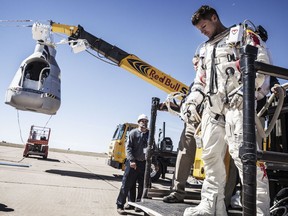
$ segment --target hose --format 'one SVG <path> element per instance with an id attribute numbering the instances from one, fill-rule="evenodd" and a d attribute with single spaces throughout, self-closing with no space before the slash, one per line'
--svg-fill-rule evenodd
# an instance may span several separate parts
<path id="1" fill-rule="evenodd" d="M 264 129 L 259 118 L 263 115 L 264 112 L 266 111 L 273 101 L 276 96 L 274 92 L 269 98 L 267 102 L 264 106 L 258 113 L 259 114 L 255 115 L 255 120 L 257 131 L 262 138 L 266 138 L 271 132 L 274 127 L 282 109 L 284 101 L 285 96 L 284 89 L 286 90 L 288 87 L 288 83 L 286 83 L 281 86 L 279 86 L 278 90 L 278 96 L 279 98 L 277 106 L 274 114 L 268 128 L 265 131 Z"/>
<path id="2" fill-rule="evenodd" d="M 287 207 L 283 206 L 279 206 L 281 207 L 278 207 L 270 211 L 270 215 L 271 214 L 278 211 L 279 210 L 284 210 L 283 214 L 282 215 L 282 216 L 286 216 L 287 214 Z"/>
<path id="3" fill-rule="evenodd" d="M 271 214 L 278 211 L 279 210 L 284 210 L 283 214 L 281 215 L 284 216 L 288 216 L 287 211 L 287 206 L 279 206 L 282 202 L 288 199 L 288 197 L 286 197 L 280 200 L 270 208 L 270 214 Z"/>

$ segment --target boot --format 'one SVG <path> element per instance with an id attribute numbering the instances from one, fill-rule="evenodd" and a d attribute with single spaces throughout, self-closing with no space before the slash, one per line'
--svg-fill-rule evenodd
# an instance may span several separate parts
<path id="1" fill-rule="evenodd" d="M 214 204 L 213 202 L 211 206 L 211 201 L 207 200 L 202 200 L 198 206 L 186 208 L 184 212 L 183 216 L 215 216 L 213 215 L 220 216 L 227 216 L 227 213 L 225 204 L 224 200 L 222 200 L 217 203 L 216 204 L 216 209 Z M 216 215 L 215 213 L 216 211 Z"/>
<path id="2" fill-rule="evenodd" d="M 193 207 L 189 207 L 185 209 L 183 216 L 210 216 L 214 215 L 215 209 L 213 209 L 213 205 L 209 205 L 209 201 L 207 200 L 202 200 L 198 206 Z"/>

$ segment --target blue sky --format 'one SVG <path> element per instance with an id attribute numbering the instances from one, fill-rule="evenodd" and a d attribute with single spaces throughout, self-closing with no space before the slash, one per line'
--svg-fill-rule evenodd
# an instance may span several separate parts
<path id="1" fill-rule="evenodd" d="M 252 1 L 244 0 L 198 0 L 164 1 L 108 0 L 56 1 L 28 0 L 24 1 L 8 0 L 1 0 L 0 20 L 16 20 L 29 19 L 42 22 L 49 20 L 63 24 L 76 25 L 80 24 L 87 31 L 129 53 L 134 54 L 143 60 L 184 83 L 189 85 L 195 76 L 191 60 L 198 45 L 207 39 L 191 25 L 191 16 L 202 4 L 208 4 L 217 10 L 223 23 L 227 27 L 249 19 L 256 25 L 261 24 L 268 32 L 269 38 L 267 44 L 272 55 L 273 63 L 278 66 L 288 68 L 287 54 L 288 44 L 287 37 L 288 33 L 287 26 L 288 16 L 287 12 L 288 2 L 284 0 L 256 0 Z M 85 52 L 74 54 L 68 45 L 58 45 L 56 59 L 61 69 L 62 85 L 62 104 L 56 115 L 52 117 L 47 126 L 52 128 L 50 143 L 50 147 L 57 148 L 98 152 L 106 152 L 113 133 L 117 124 L 124 122 L 135 122 L 139 114 L 144 113 L 150 117 L 152 97 L 158 97 L 162 101 L 166 98 L 167 94 L 129 72 L 101 61 Z M 0 32 L 1 45 L 0 82 L 0 96 L 3 101 L 0 105 L 0 139 L 8 142 L 19 143 L 27 140 L 31 125 L 44 126 L 51 116 L 38 113 L 19 111 L 19 118 L 15 108 L 4 104 L 5 93 L 21 62 L 33 52 L 35 44 L 31 32 L 31 28 L 15 27 L 28 23 L 0 22 Z M 157 113 L 157 130 L 166 121 L 166 135 L 171 137 L 177 149 L 179 137 L 184 123 L 177 117 L 167 113 Z M 60 41 L 61 37 L 55 36 L 55 41 Z"/>

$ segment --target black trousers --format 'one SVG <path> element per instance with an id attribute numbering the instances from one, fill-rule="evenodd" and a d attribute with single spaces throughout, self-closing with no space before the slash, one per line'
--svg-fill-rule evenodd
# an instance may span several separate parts
<path id="1" fill-rule="evenodd" d="M 130 166 L 130 162 L 128 159 L 125 164 L 125 169 L 122 180 L 122 184 L 116 203 L 118 208 L 123 208 L 126 202 L 126 199 L 130 190 L 132 189 L 130 196 L 131 201 L 135 201 L 136 194 L 136 190 L 133 191 L 133 187 L 135 187 L 137 181 L 138 183 L 138 191 L 137 200 L 141 198 L 143 193 L 144 181 L 145 166 L 146 162 L 144 161 L 136 161 L 136 170 L 131 168 Z"/>

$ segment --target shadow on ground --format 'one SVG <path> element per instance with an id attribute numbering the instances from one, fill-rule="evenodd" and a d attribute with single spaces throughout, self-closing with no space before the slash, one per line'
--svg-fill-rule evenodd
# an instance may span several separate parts
<path id="1" fill-rule="evenodd" d="M 170 187 L 172 183 L 172 180 L 167 178 L 163 179 L 161 178 L 155 181 L 152 181 L 152 186 L 156 183 L 162 185 L 162 186 L 166 186 Z M 114 177 L 120 179 L 122 182 L 123 175 L 115 174 L 113 174 Z"/>
<path id="2" fill-rule="evenodd" d="M 100 180 L 115 181 L 120 181 L 123 179 L 113 176 L 101 175 L 93 173 L 82 172 L 74 171 L 61 170 L 53 169 L 49 169 L 51 170 L 46 170 L 45 172 L 53 174 L 58 174 L 58 175 L 74 177 L 80 178 L 93 179 L 97 180 L 102 179 Z"/>
<path id="3" fill-rule="evenodd" d="M 60 160 L 56 159 L 48 158 L 46 159 L 42 158 L 38 158 L 38 160 L 42 160 L 50 162 L 60 162 Z"/>
<path id="4" fill-rule="evenodd" d="M 8 208 L 7 205 L 0 203 L 0 213 L 1 211 L 4 212 L 11 212 L 15 210 L 12 208 Z"/>
<path id="5" fill-rule="evenodd" d="M 33 156 L 35 155 L 30 155 L 27 157 L 32 158 L 45 161 L 50 162 L 60 162 L 60 160 L 56 159 L 49 158 L 45 159 L 43 157 Z"/>

